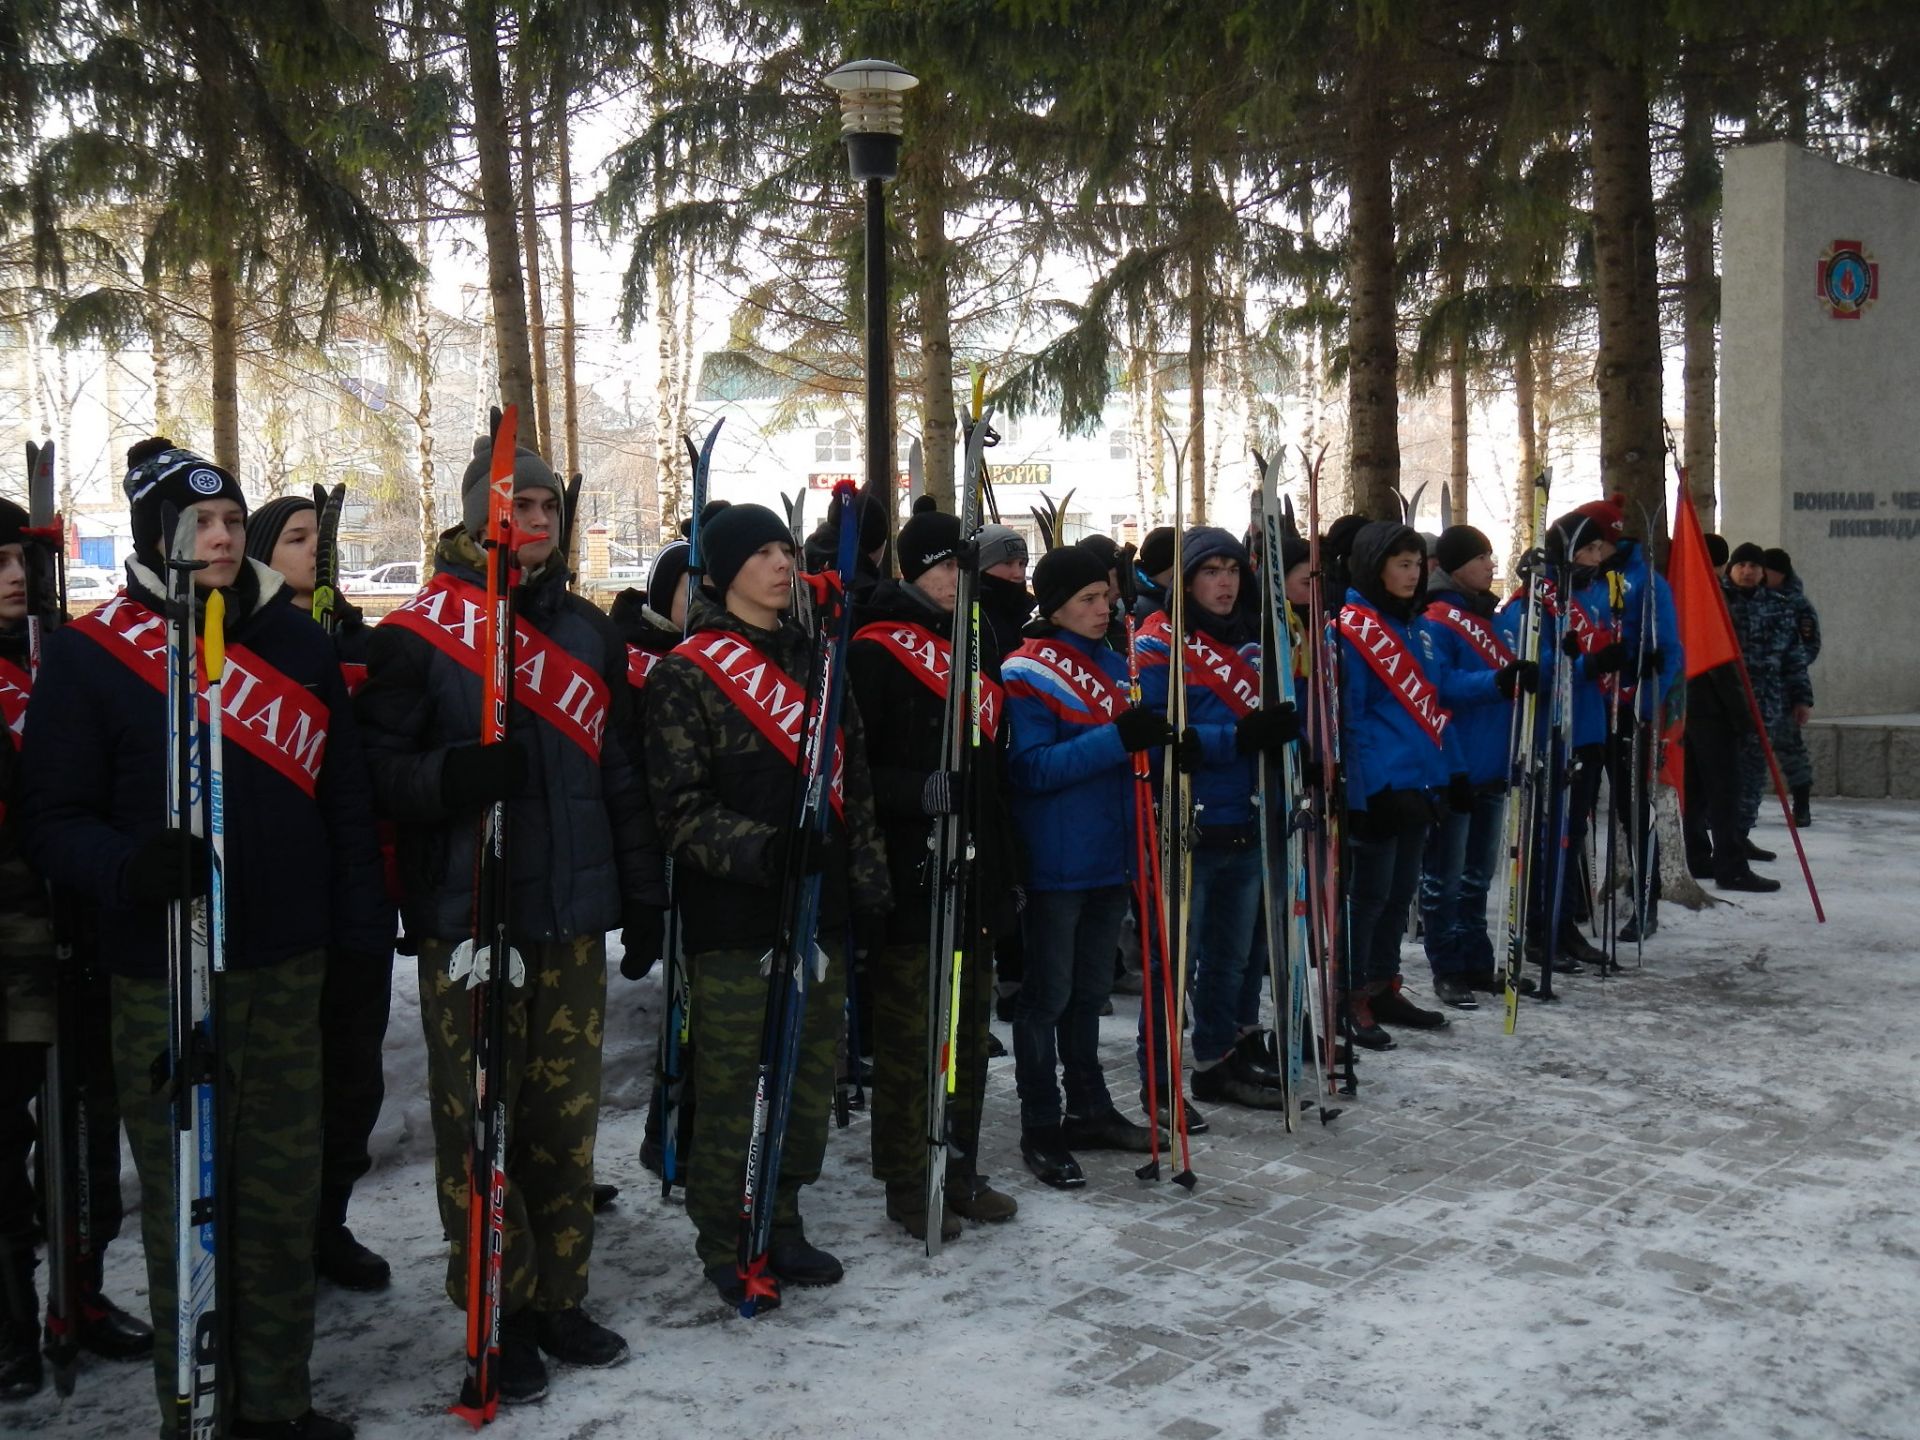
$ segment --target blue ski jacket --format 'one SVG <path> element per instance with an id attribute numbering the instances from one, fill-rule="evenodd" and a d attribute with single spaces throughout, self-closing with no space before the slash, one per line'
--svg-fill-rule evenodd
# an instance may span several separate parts
<path id="1" fill-rule="evenodd" d="M 1011 733 L 1009 755 L 1013 812 L 1029 856 L 1028 888 L 1038 891 L 1083 890 L 1126 884 L 1133 854 L 1132 762 L 1113 723 L 1125 705 L 1126 662 L 1102 640 L 1090 641 L 1050 626 L 1004 659 L 1001 672 Z M 1069 664 L 1081 678 L 1077 684 L 1044 658 L 1050 654 Z"/>
<path id="2" fill-rule="evenodd" d="M 1239 752 L 1236 726 L 1239 715 L 1229 702 L 1202 680 L 1193 677 L 1194 653 L 1188 650 L 1186 691 L 1188 723 L 1200 736 L 1204 764 L 1190 779 L 1192 798 L 1203 830 L 1252 826 L 1258 784 L 1256 760 Z M 1165 711 L 1171 686 L 1171 656 L 1167 633 L 1142 634 L 1136 639 L 1144 706 L 1150 710 Z M 1211 634 L 1207 642 L 1224 650 L 1231 650 L 1250 665 L 1256 678 L 1260 668 L 1260 646 L 1257 639 L 1235 644 Z"/>
<path id="3" fill-rule="evenodd" d="M 1620 562 L 1627 585 L 1625 644 L 1635 663 L 1628 688 L 1623 691 L 1622 705 L 1631 712 L 1636 690 L 1649 682 L 1636 679 L 1640 656 L 1657 649 L 1661 660 L 1652 691 L 1641 700 L 1643 719 L 1652 717 L 1646 703 L 1670 698 L 1685 681 L 1685 660 L 1672 593 L 1667 580 L 1652 567 L 1648 552 L 1638 540 L 1625 540 L 1620 543 Z M 1652 585 L 1652 622 L 1649 630 L 1647 613 L 1647 586 Z"/>
<path id="4" fill-rule="evenodd" d="M 1437 744 L 1363 658 L 1351 637 L 1341 630 L 1339 654 L 1341 740 L 1348 809 L 1365 810 L 1371 797 L 1386 789 L 1432 791 L 1444 786 L 1459 766 L 1449 744 Z M 1425 651 L 1410 625 L 1385 612 L 1376 610 L 1388 631 L 1425 667 Z M 1357 589 L 1349 589 L 1345 602 L 1373 607 L 1372 602 Z M 1441 678 L 1429 672 L 1426 678 L 1438 686 Z"/>
<path id="5" fill-rule="evenodd" d="M 1453 717 L 1446 734 L 1454 755 L 1451 765 L 1455 771 L 1464 771 L 1475 786 L 1505 784 L 1509 777 L 1513 702 L 1501 694 L 1496 681 L 1499 666 L 1472 640 L 1460 632 L 1462 628 L 1478 628 L 1491 633 L 1510 654 L 1517 647 L 1521 616 L 1520 609 L 1494 610 L 1491 595 L 1468 596 L 1443 570 L 1429 576 L 1429 603 L 1414 627 L 1430 677 L 1439 688 L 1441 699 Z"/>
<path id="6" fill-rule="evenodd" d="M 384 896 L 368 768 L 332 640 L 308 616 L 292 607 L 281 576 L 254 560 L 233 589 L 227 637 L 317 697 L 327 709 L 327 733 L 314 795 L 229 738 L 224 746 L 226 965 L 236 970 L 271 966 L 324 947 L 364 954 L 391 953 L 392 924 Z M 141 846 L 164 828 L 168 727 L 165 694 L 73 623 L 49 636 L 25 723 L 23 804 L 30 860 L 43 877 L 87 897 L 98 925 L 100 962 L 113 974 L 149 979 L 166 975 L 166 906 L 134 904 L 126 891 L 127 866 Z M 158 614 L 164 609 L 161 580 L 135 560 L 128 565 L 127 595 Z"/>

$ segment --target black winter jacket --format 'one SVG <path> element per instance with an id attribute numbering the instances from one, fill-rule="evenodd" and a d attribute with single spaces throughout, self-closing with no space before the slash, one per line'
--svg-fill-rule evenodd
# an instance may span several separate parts
<path id="1" fill-rule="evenodd" d="M 625 645 L 609 619 L 591 603 L 566 591 L 564 570 L 556 565 L 514 590 L 515 615 L 607 682 L 610 708 L 598 760 L 521 704 L 513 706 L 509 733 L 528 758 L 528 779 L 508 804 L 506 832 L 512 870 L 509 928 L 514 939 L 530 945 L 601 934 L 620 925 L 626 904 L 665 904 L 663 863 L 639 774 L 628 753 L 632 735 Z M 455 941 L 471 935 L 479 814 L 450 811 L 442 792 L 442 770 L 448 750 L 479 740 L 483 677 L 409 630 L 384 622 L 374 628 L 369 648 L 369 676 L 357 699 L 382 816 L 395 820 L 403 917 L 408 937 Z M 479 547 L 458 528 L 444 534 L 436 551 L 435 570 L 484 587 Z"/>
<path id="2" fill-rule="evenodd" d="M 927 776 L 941 768 L 945 702 L 878 640 L 854 640 L 848 672 L 862 715 L 885 718 L 867 728 L 866 739 L 878 821 L 884 838 L 895 907 L 889 918 L 889 938 L 897 942 L 928 940 L 931 922 L 933 820 L 922 807 Z M 998 743 L 981 743 L 975 843 L 974 893 L 981 925 L 995 935 L 1010 932 L 1018 920 L 1014 892 L 1024 872 L 1007 797 L 1004 751 L 1009 736 L 1003 703 Z M 876 586 L 865 609 L 855 611 L 855 632 L 869 624 L 912 623 L 947 639 L 952 617 L 900 582 L 886 579 Z"/>
<path id="3" fill-rule="evenodd" d="M 226 964 L 233 970 L 269 966 L 322 947 L 379 953 L 392 934 L 383 906 L 367 764 L 333 647 L 318 625 L 291 605 L 281 577 L 256 561 L 229 594 L 227 635 L 321 699 L 329 713 L 326 747 L 314 797 L 229 739 L 225 747 Z M 132 905 L 125 887 L 127 865 L 136 850 L 165 825 L 166 714 L 164 694 L 71 624 L 48 637 L 29 712 L 22 762 L 29 857 L 43 876 L 84 896 L 98 921 L 100 965 L 113 974 L 154 979 L 166 973 L 165 907 Z M 127 594 L 158 614 L 164 610 L 160 579 L 138 562 L 129 562 Z"/>

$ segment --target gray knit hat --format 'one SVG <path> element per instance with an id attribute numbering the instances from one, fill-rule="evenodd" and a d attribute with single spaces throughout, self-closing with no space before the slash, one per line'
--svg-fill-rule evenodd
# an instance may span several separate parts
<path id="1" fill-rule="evenodd" d="M 487 520 L 489 484 L 493 443 L 490 437 L 478 437 L 474 443 L 473 456 L 462 477 L 462 519 L 467 532 L 476 539 L 484 539 Z M 564 532 L 566 521 L 564 513 L 565 492 L 549 465 L 535 451 L 520 446 L 516 450 L 512 489 L 516 495 L 528 489 L 543 488 L 551 490 L 561 502 L 560 528 Z"/>

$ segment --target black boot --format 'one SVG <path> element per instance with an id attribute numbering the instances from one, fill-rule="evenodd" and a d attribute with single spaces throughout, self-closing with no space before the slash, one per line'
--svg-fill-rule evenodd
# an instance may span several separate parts
<path id="1" fill-rule="evenodd" d="M 1467 983 L 1464 977 L 1450 973 L 1434 975 L 1433 988 L 1435 996 L 1442 1004 L 1459 1009 L 1476 1009 L 1478 1005 L 1474 987 Z"/>
<path id="2" fill-rule="evenodd" d="M 548 1391 L 548 1374 L 540 1352 L 538 1336 L 538 1319 L 529 1308 L 500 1318 L 500 1362 L 498 1378 L 499 1398 L 505 1404 L 528 1404 L 543 1400 Z"/>
<path id="3" fill-rule="evenodd" d="M 32 1249 L 24 1248 L 0 1256 L 0 1400 L 21 1400 L 36 1394 L 44 1385 L 44 1367 L 41 1354 L 39 1304 L 33 1277 L 35 1258 Z"/>
<path id="4" fill-rule="evenodd" d="M 1189 1089 L 1196 1098 L 1211 1103 L 1229 1103 L 1253 1109 L 1284 1110 L 1289 1102 L 1279 1089 L 1244 1079 L 1235 1070 L 1235 1055 L 1230 1053 L 1228 1057 L 1210 1066 L 1195 1069 L 1190 1076 Z"/>
<path id="5" fill-rule="evenodd" d="M 1278 1090 L 1283 1084 L 1273 1032 L 1261 1029 L 1246 1032 L 1236 1042 L 1227 1060 L 1236 1078 L 1243 1082 Z"/>
<path id="6" fill-rule="evenodd" d="M 1151 1140 L 1147 1127 L 1132 1122 L 1110 1105 L 1104 1112 L 1085 1116 L 1065 1115 L 1061 1126 L 1063 1143 L 1071 1149 L 1110 1150 L 1143 1154 L 1151 1153 Z"/>
<path id="7" fill-rule="evenodd" d="M 1750 838 L 1745 838 L 1742 843 L 1744 850 L 1744 858 L 1748 861 L 1771 862 L 1777 859 L 1776 853 L 1761 848 L 1752 842 Z"/>
<path id="8" fill-rule="evenodd" d="M 1021 1136 L 1021 1154 L 1030 1171 L 1044 1184 L 1057 1189 L 1073 1189 L 1085 1186 L 1084 1174 L 1065 1143 L 1060 1125 L 1023 1128 Z"/>
<path id="9" fill-rule="evenodd" d="M 591 1208 L 595 1214 L 603 1213 L 613 1205 L 620 1192 L 619 1187 L 610 1184 L 595 1182 L 591 1188 Z"/>
<path id="10" fill-rule="evenodd" d="M 563 1363 L 589 1368 L 608 1368 L 624 1362 L 629 1356 L 629 1348 L 623 1337 L 594 1321 L 582 1309 L 571 1307 L 556 1311 L 537 1313 L 535 1320 L 535 1337 L 540 1350 Z"/>
<path id="11" fill-rule="evenodd" d="M 1791 788 L 1793 822 L 1796 827 L 1804 828 L 1812 823 L 1810 808 L 1810 785 L 1797 785 Z"/>
<path id="12" fill-rule="evenodd" d="M 385 1290 L 391 1282 L 391 1268 L 386 1260 L 359 1242 L 344 1224 L 322 1226 L 316 1235 L 314 1256 L 318 1275 L 345 1289 L 367 1292 Z"/>
<path id="13" fill-rule="evenodd" d="M 814 1246 L 803 1238 L 773 1240 L 768 1257 L 769 1270 L 785 1285 L 805 1287 L 824 1287 L 838 1284 L 844 1276 L 844 1267 L 837 1257 Z"/>
<path id="14" fill-rule="evenodd" d="M 745 1288 L 735 1264 L 729 1262 L 706 1267 L 704 1273 L 723 1303 L 731 1310 L 738 1311 L 744 1302 Z M 754 1315 L 759 1317 L 779 1308 L 781 1303 L 777 1279 L 769 1275 L 767 1282 L 770 1293 L 764 1293 L 756 1298 Z"/>
<path id="15" fill-rule="evenodd" d="M 96 1290 L 82 1292 L 78 1338 L 81 1348 L 101 1358 L 119 1361 L 141 1360 L 151 1357 L 155 1336 L 150 1325 L 127 1312 Z"/>
<path id="16" fill-rule="evenodd" d="M 349 1423 L 310 1410 L 295 1420 L 264 1421 L 236 1418 L 227 1433 L 234 1440 L 352 1440 L 356 1432 Z"/>
<path id="17" fill-rule="evenodd" d="M 1604 964 L 1607 958 L 1605 952 L 1592 944 L 1578 928 L 1568 927 L 1562 931 L 1558 947 L 1558 956 L 1565 960 L 1587 964 Z M 1577 969 L 1569 969 L 1556 961 L 1555 972 L 1579 973 Z"/>
<path id="18" fill-rule="evenodd" d="M 1719 890 L 1753 893 L 1773 893 L 1781 889 L 1781 882 L 1770 878 L 1759 876 L 1749 868 L 1743 867 L 1730 873 L 1717 876 L 1714 883 Z"/>

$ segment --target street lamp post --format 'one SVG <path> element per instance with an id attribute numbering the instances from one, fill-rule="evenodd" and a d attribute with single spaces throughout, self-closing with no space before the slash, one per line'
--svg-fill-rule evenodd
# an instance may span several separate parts
<path id="1" fill-rule="evenodd" d="M 824 77 L 824 83 L 838 94 L 842 111 L 842 135 L 847 147 L 852 178 L 865 183 L 866 378 L 865 490 L 885 506 L 890 536 L 897 511 L 891 472 L 892 406 L 892 366 L 890 346 L 884 182 L 896 177 L 904 120 L 904 92 L 919 84 L 916 76 L 886 61 L 868 59 L 848 62 Z"/>

